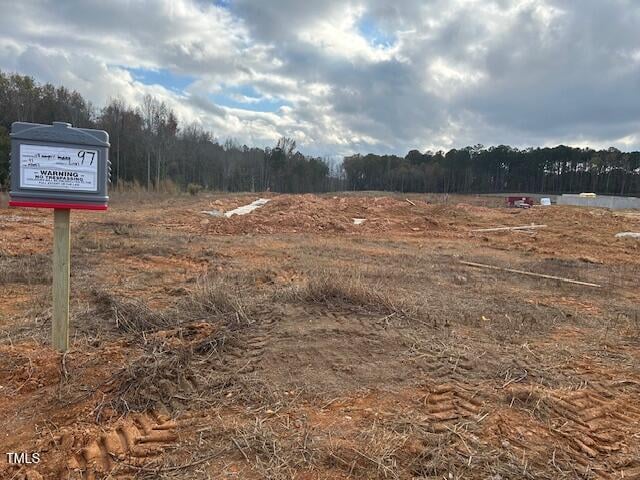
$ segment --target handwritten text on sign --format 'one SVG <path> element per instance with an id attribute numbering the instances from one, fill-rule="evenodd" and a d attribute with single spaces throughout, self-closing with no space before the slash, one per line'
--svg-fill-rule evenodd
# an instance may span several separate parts
<path id="1" fill-rule="evenodd" d="M 34 145 L 28 145 L 22 144 L 20 148 L 20 187 L 25 188 L 97 192 L 98 161 L 98 150 Z"/>

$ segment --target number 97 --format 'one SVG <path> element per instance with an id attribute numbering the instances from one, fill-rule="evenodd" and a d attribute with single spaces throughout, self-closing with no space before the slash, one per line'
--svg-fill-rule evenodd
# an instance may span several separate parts
<path id="1" fill-rule="evenodd" d="M 81 160 L 81 165 L 85 165 L 85 160 L 89 161 L 88 165 L 92 167 L 94 160 L 95 156 L 95 152 L 79 151 L 78 156 Z"/>

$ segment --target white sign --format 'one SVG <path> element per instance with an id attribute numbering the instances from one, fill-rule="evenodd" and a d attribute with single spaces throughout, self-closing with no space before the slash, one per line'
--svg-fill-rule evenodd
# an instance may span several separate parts
<path id="1" fill-rule="evenodd" d="M 98 150 L 88 149 L 21 144 L 20 149 L 20 188 L 26 188 L 77 191 L 97 192 L 98 158 Z"/>

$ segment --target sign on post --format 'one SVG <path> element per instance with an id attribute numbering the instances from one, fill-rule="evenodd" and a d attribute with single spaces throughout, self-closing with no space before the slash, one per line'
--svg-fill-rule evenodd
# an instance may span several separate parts
<path id="1" fill-rule="evenodd" d="M 108 132 L 100 130 L 73 128 L 70 123 L 58 122 L 48 125 L 14 122 L 11 131 L 11 175 L 10 206 L 17 207 L 54 208 L 53 277 L 53 299 L 52 344 L 57 350 L 66 351 L 69 346 L 69 291 L 70 269 L 70 209 L 107 210 L 108 199 L 107 189 L 110 177 L 110 163 L 108 158 L 109 144 Z"/>

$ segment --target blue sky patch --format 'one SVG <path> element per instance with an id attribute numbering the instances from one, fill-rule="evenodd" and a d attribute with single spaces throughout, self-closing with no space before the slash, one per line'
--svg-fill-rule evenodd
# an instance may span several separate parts
<path id="1" fill-rule="evenodd" d="M 170 90 L 178 92 L 182 92 L 192 83 L 196 80 L 193 76 L 176 74 L 166 69 L 155 70 L 139 68 L 132 68 L 122 67 L 130 72 L 133 77 L 138 81 L 147 85 L 160 85 Z"/>
<path id="2" fill-rule="evenodd" d="M 365 14 L 361 17 L 356 26 L 361 35 L 367 39 L 372 45 L 386 47 L 393 45 L 395 43 L 396 39 L 394 35 L 386 33 L 381 29 L 379 27 L 373 18 Z"/>

